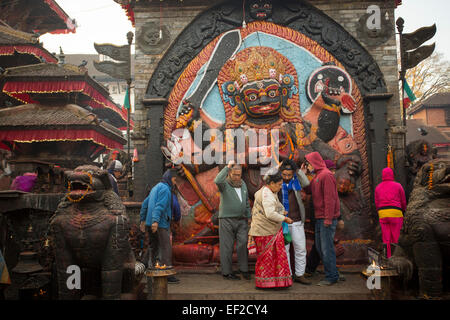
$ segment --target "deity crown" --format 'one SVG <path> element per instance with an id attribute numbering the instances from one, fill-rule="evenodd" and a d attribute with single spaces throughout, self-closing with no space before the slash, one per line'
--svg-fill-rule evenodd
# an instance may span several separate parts
<path id="1" fill-rule="evenodd" d="M 232 79 L 238 90 L 244 85 L 249 82 L 266 79 L 274 79 L 280 82 L 282 81 L 282 77 L 285 73 L 285 66 L 281 58 L 278 57 L 279 53 L 270 48 L 264 47 L 259 48 L 253 47 L 242 51 L 238 54 L 234 60 L 230 60 L 231 65 L 229 66 Z"/>

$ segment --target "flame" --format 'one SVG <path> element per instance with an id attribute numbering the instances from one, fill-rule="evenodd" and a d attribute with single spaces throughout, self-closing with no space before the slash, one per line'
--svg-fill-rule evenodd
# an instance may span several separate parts
<path id="1" fill-rule="evenodd" d="M 166 269 L 167 267 L 165 264 L 161 266 L 161 264 L 160 266 L 158 261 L 155 266 L 156 269 Z"/>
<path id="2" fill-rule="evenodd" d="M 374 259 L 373 261 L 372 259 L 372 267 L 375 268 L 377 266 Z"/>

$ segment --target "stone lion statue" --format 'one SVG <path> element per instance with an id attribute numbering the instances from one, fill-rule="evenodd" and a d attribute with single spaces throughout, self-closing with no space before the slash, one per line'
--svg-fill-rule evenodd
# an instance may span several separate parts
<path id="1" fill-rule="evenodd" d="M 389 260 L 390 266 L 395 267 L 402 276 L 409 281 L 412 277 L 413 273 L 417 272 L 419 281 L 420 295 L 425 296 L 438 296 L 442 294 L 444 289 L 448 289 L 450 269 L 450 160 L 442 159 L 435 159 L 426 163 L 420 168 L 414 181 L 414 187 L 411 193 L 404 219 L 403 229 L 399 241 L 399 245 L 395 250 L 393 255 Z"/>
<path id="2" fill-rule="evenodd" d="M 95 166 L 85 165 L 77 167 L 74 171 L 65 171 L 68 192 L 59 204 L 55 213 L 50 222 L 50 233 L 54 250 L 58 282 L 58 293 L 59 299 L 79 299 L 81 294 L 99 296 L 105 299 L 121 299 L 121 292 L 130 292 L 135 274 L 135 269 L 143 269 L 136 261 L 128 240 L 129 230 L 129 224 L 126 210 L 119 197 L 111 188 L 107 172 Z M 67 283 L 71 281 L 68 271 L 69 266 L 78 266 L 82 271 L 81 288 L 69 289 Z"/>

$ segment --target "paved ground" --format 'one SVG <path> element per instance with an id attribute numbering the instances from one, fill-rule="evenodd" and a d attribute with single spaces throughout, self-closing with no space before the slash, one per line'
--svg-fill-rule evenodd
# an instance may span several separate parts
<path id="1" fill-rule="evenodd" d="M 224 300 L 228 299 L 249 300 L 262 300 L 269 299 L 276 300 L 280 299 L 287 300 L 309 300 L 322 299 L 333 300 L 337 299 L 342 300 L 366 300 L 372 298 L 371 292 L 366 288 L 366 281 L 360 274 L 360 270 L 358 268 L 341 272 L 346 277 L 346 281 L 327 287 L 320 287 L 316 285 L 323 277 L 323 274 L 318 274 L 311 278 L 313 284 L 308 286 L 294 282 L 292 287 L 284 289 L 255 289 L 254 274 L 252 274 L 252 280 L 225 280 L 219 273 L 197 273 L 195 274 L 180 270 L 177 277 L 181 280 L 179 284 L 168 284 L 169 299 L 176 300 L 180 299 L 187 300 Z"/>

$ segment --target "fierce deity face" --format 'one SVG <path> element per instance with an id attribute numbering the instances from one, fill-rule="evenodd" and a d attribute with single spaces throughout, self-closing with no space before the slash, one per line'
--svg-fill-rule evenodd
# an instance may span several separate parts
<path id="1" fill-rule="evenodd" d="M 269 19 L 272 15 L 272 5 L 271 1 L 265 0 L 267 1 L 261 0 L 253 0 L 255 1 L 250 1 L 249 5 L 250 11 L 250 15 L 253 19 L 258 20 L 264 20 Z"/>
<path id="2" fill-rule="evenodd" d="M 257 81 L 246 84 L 242 89 L 240 94 L 236 98 L 237 103 L 241 104 L 248 116 L 257 118 L 277 115 L 280 111 L 282 104 L 280 85 L 277 80 L 271 79 L 266 80 Z"/>
<path id="3" fill-rule="evenodd" d="M 289 122 L 290 117 L 294 117 L 293 107 L 291 108 L 291 99 L 298 91 L 295 81 L 295 73 L 294 69 L 289 68 L 290 62 L 285 58 L 273 50 L 265 47 L 248 48 L 238 54 L 236 58 L 228 62 L 222 71 L 221 79 L 231 80 L 221 84 L 223 101 L 234 107 L 231 122 L 238 125 L 246 121 L 249 125 L 254 124 L 271 124 L 282 119 Z"/>

